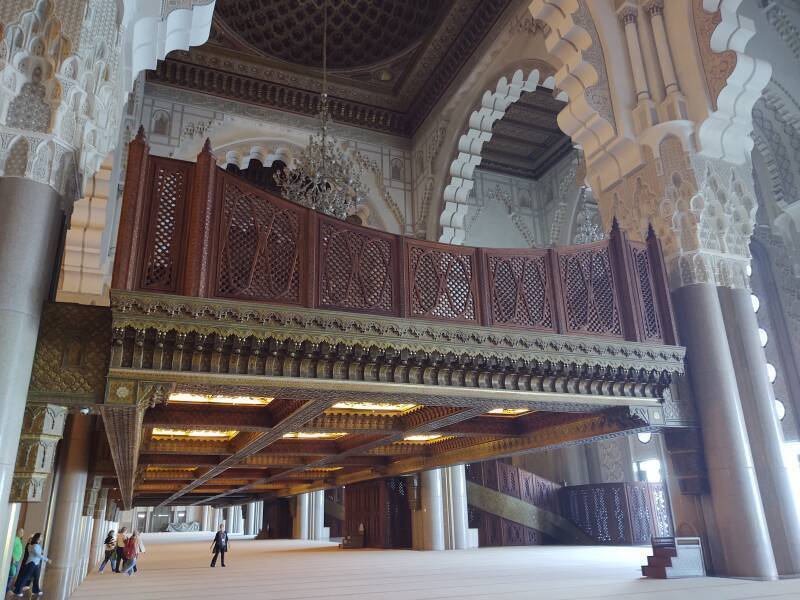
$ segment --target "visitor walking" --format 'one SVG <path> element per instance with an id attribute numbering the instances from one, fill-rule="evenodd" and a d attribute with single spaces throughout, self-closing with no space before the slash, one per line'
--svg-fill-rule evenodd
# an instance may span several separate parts
<path id="1" fill-rule="evenodd" d="M 41 569 L 41 563 L 43 560 L 49 563 L 50 559 L 45 556 L 42 549 L 41 540 L 41 533 L 36 533 L 32 537 L 26 547 L 26 556 L 23 562 L 22 568 L 17 578 L 14 592 L 17 597 L 23 597 L 22 589 L 30 584 L 32 589 L 32 595 L 42 596 L 43 594 L 39 587 L 39 580 Z"/>
<path id="2" fill-rule="evenodd" d="M 112 564 L 113 572 L 120 573 L 124 560 L 124 550 L 128 537 L 126 534 L 127 529 L 123 526 L 117 534 L 115 541 L 116 564 Z"/>
<path id="3" fill-rule="evenodd" d="M 114 530 L 110 530 L 107 535 L 104 541 L 104 558 L 99 567 L 98 571 L 101 575 L 107 563 L 111 562 L 112 571 L 117 571 L 116 564 L 117 566 L 116 553 L 116 538 Z"/>
<path id="4" fill-rule="evenodd" d="M 219 555 L 221 559 L 221 566 L 225 568 L 225 554 L 229 548 L 228 535 L 225 529 L 225 523 L 219 525 L 219 529 L 215 536 L 211 549 L 214 554 L 210 566 L 215 568 L 216 564 L 217 558 Z"/>
<path id="5" fill-rule="evenodd" d="M 12 553 L 12 558 L 5 592 L 7 592 L 11 590 L 14 578 L 19 572 L 24 550 L 24 544 L 23 540 L 24 536 L 24 530 L 20 527 L 17 531 L 13 544 Z"/>
<path id="6" fill-rule="evenodd" d="M 137 570 L 137 561 L 139 555 L 145 552 L 145 549 L 138 532 L 134 531 L 126 543 L 124 549 L 124 559 L 125 557 L 124 573 L 131 577 Z"/>

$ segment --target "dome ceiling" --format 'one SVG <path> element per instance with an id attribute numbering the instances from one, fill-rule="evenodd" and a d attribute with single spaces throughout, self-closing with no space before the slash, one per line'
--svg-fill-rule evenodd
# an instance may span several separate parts
<path id="1" fill-rule="evenodd" d="M 451 2 L 439 0 L 328 0 L 328 68 L 334 70 L 345 70 L 377 64 L 406 53 L 434 31 Z M 323 0 L 275 0 L 268 2 L 257 0 L 217 0 L 215 13 L 221 25 L 263 56 L 273 58 L 304 67 L 318 67 L 322 65 L 323 31 Z"/>

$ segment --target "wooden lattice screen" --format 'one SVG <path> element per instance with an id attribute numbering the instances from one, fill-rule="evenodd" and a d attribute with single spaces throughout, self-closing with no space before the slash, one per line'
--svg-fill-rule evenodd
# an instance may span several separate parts
<path id="1" fill-rule="evenodd" d="M 427 320 L 671 344 L 677 343 L 660 245 L 654 234 L 644 243 L 628 241 L 624 232 L 615 226 L 607 240 L 584 245 L 544 249 L 503 250 L 465 247 L 415 240 L 332 219 L 285 200 L 217 167 L 207 144 L 195 163 L 149 156 L 143 134 L 131 143 L 113 284 L 114 289 L 151 291 L 198 297 L 238 299 Z"/>

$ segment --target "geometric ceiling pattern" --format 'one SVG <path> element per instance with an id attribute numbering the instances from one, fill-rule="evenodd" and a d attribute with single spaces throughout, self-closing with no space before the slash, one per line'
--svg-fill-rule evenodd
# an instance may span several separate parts
<path id="1" fill-rule="evenodd" d="M 491 42 L 526 5 L 526 0 L 337 0 L 328 6 L 328 77 L 332 120 L 410 138 L 483 42 Z M 174 51 L 148 75 L 148 81 L 179 87 L 239 101 L 311 116 L 318 115 L 321 78 L 323 16 L 321 0 L 217 0 L 209 43 L 184 51 Z"/>
<path id="2" fill-rule="evenodd" d="M 560 130 L 557 123 L 557 116 L 567 103 L 555 98 L 552 90 L 541 87 L 531 92 L 523 92 L 519 100 L 509 106 L 502 118 L 495 122 L 492 128 L 492 138 L 482 146 L 480 168 L 535 180 L 540 178 L 552 166 L 572 150 L 571 139 Z"/>

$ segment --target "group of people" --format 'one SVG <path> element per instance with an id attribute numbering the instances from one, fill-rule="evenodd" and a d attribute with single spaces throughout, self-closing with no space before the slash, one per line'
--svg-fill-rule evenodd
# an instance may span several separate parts
<path id="1" fill-rule="evenodd" d="M 51 562 L 43 553 L 41 533 L 35 533 L 23 546 L 24 530 L 19 528 L 15 537 L 12 552 L 12 560 L 6 587 L 6 592 L 13 591 L 16 596 L 22 597 L 24 588 L 31 587 L 32 594 L 38 596 L 44 595 L 39 586 L 39 582 L 42 561 Z"/>
<path id="2" fill-rule="evenodd" d="M 104 557 L 99 566 L 98 572 L 102 574 L 106 565 L 110 562 L 114 573 L 124 573 L 130 576 L 138 571 L 137 562 L 139 555 L 146 551 L 139 532 L 134 531 L 130 534 L 127 533 L 127 528 L 123 527 L 115 534 L 114 530 L 109 531 L 104 541 Z"/>
<path id="3" fill-rule="evenodd" d="M 38 596 L 44 595 L 39 585 L 42 562 L 51 562 L 43 551 L 41 533 L 36 533 L 23 545 L 24 530 L 19 528 L 13 544 L 11 565 L 5 592 L 13 591 L 16 596 L 22 597 L 24 588 L 31 587 L 32 594 Z M 126 574 L 130 576 L 137 572 L 137 562 L 139 555 L 146 551 L 138 531 L 127 534 L 127 528 L 123 527 L 117 532 L 110 530 L 104 541 L 104 557 L 97 571 L 102 574 L 107 564 L 111 564 L 113 572 Z M 225 568 L 225 554 L 229 548 L 229 539 L 223 523 L 216 534 L 211 547 L 213 557 L 210 566 L 215 568 L 218 557 L 221 558 L 221 566 Z"/>

